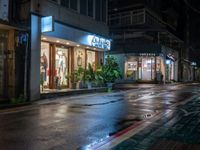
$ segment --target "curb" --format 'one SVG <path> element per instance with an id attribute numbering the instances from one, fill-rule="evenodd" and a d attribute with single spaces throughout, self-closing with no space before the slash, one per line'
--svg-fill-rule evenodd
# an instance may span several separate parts
<path id="1" fill-rule="evenodd" d="M 0 110 L 12 108 L 16 108 L 30 105 L 33 103 L 30 102 L 25 102 L 27 103 L 13 104 L 6 104 L 0 105 Z"/>
<path id="2" fill-rule="evenodd" d="M 102 88 L 86 89 L 74 90 L 70 91 L 56 92 L 46 93 L 42 93 L 40 96 L 40 100 L 52 98 L 54 98 L 68 96 L 72 96 L 86 94 L 96 93 L 107 92 L 108 90 L 108 88 L 104 87 L 106 88 Z"/>

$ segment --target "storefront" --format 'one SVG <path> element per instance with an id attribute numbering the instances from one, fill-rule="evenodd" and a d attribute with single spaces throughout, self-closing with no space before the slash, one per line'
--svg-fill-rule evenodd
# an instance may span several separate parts
<path id="1" fill-rule="evenodd" d="M 177 63 L 175 60 L 169 59 L 167 56 L 165 59 L 161 53 L 160 55 L 143 53 L 138 56 L 137 55 L 133 56 L 129 55 L 126 57 L 125 64 L 125 79 L 129 80 L 154 81 L 170 81 L 177 80 L 177 76 L 176 78 L 178 71 Z"/>
<path id="2" fill-rule="evenodd" d="M 41 38 L 40 45 L 41 43 L 40 58 L 40 92 L 51 89 L 66 89 L 71 87 L 71 77 L 74 71 L 81 67 L 81 68 L 86 69 L 90 63 L 92 65 L 93 69 L 104 60 L 104 51 L 109 51 L 111 44 L 111 40 L 95 34 L 91 33 L 78 29 L 64 25 L 53 21 L 51 16 L 44 18 L 48 20 L 42 21 Z M 73 81 L 73 76 L 72 79 Z"/>
<path id="3" fill-rule="evenodd" d="M 75 70 L 76 70 L 80 67 L 86 69 L 90 63 L 95 70 L 97 64 L 100 63 L 99 60 L 103 60 L 103 52 L 97 51 L 96 52 L 96 48 L 90 49 L 87 47 L 76 45 L 71 44 L 71 46 L 69 41 L 65 42 L 57 41 L 53 42 L 52 37 L 50 42 L 49 40 L 48 42 L 48 38 L 44 37 L 42 38 L 41 47 L 40 68 L 40 74 L 41 86 L 42 90 L 47 89 L 65 89 L 70 87 L 69 78 L 70 74 Z"/>
<path id="4" fill-rule="evenodd" d="M 125 64 L 125 78 L 129 80 L 136 80 L 151 81 L 156 79 L 159 80 L 161 79 L 161 75 L 165 74 L 164 73 L 164 65 L 163 60 L 161 56 L 156 56 L 156 54 L 147 54 L 143 53 L 138 56 L 130 56 L 132 55 L 127 56 Z M 158 78 L 160 79 L 157 79 Z"/>
<path id="5" fill-rule="evenodd" d="M 0 102 L 1 100 L 1 99 L 6 100 L 7 100 L 10 98 L 16 97 L 21 94 L 25 94 L 23 92 L 23 88 L 14 88 L 18 86 L 19 76 L 21 75 L 19 72 L 18 68 L 18 64 L 21 63 L 21 62 L 17 61 L 19 52 L 18 50 L 20 41 L 18 37 L 19 37 L 19 31 L 16 30 L 15 27 L 6 25 L 0 24 Z M 21 46 L 20 49 L 21 54 L 24 50 Z M 20 56 L 21 61 L 22 61 L 22 56 Z M 23 66 L 19 66 L 24 69 Z M 20 84 L 23 86 L 23 83 Z"/>
<path id="6" fill-rule="evenodd" d="M 142 81 L 153 82 L 151 81 L 159 82 L 163 81 L 164 82 L 169 82 L 178 81 L 178 52 L 175 51 L 167 47 L 161 46 L 157 46 L 153 47 L 149 50 L 145 50 L 146 48 L 151 48 L 147 46 L 145 48 L 143 47 L 135 47 L 136 50 L 124 50 L 123 53 L 121 51 L 117 52 L 111 51 L 108 54 L 114 56 L 117 60 L 119 64 L 120 69 L 123 74 L 123 80 L 134 81 Z"/>

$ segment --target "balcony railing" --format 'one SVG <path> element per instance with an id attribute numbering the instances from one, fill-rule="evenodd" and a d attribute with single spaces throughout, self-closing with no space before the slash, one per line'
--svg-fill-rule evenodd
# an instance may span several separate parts
<path id="1" fill-rule="evenodd" d="M 143 9 L 140 9 L 136 10 L 127 12 L 123 12 L 115 14 L 109 15 L 109 19 L 108 20 L 110 25 L 113 26 L 124 26 L 122 25 L 128 26 L 126 25 L 144 24 L 145 22 L 144 23 L 145 15 L 145 10 Z"/>
<path id="2" fill-rule="evenodd" d="M 108 22 L 109 20 L 109 25 L 114 27 L 121 26 L 126 26 L 135 25 L 144 24 L 152 26 L 161 27 L 165 26 L 165 24 L 160 18 L 155 15 L 149 10 L 144 8 L 145 9 L 139 9 L 131 11 L 126 12 L 122 12 L 110 15 L 109 14 Z"/>

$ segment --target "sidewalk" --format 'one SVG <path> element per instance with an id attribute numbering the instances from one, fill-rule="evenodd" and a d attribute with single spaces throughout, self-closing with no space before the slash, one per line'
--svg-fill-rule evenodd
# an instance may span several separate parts
<path id="1" fill-rule="evenodd" d="M 185 105 L 176 106 L 170 109 L 168 109 L 169 113 L 163 112 L 158 119 L 154 118 L 154 121 L 150 120 L 146 122 L 139 125 L 139 128 L 143 129 L 132 129 L 120 137 L 116 137 L 98 149 L 103 150 L 103 149 L 122 150 L 200 150 L 200 95 L 198 95 L 190 100 L 190 101 L 184 104 Z"/>

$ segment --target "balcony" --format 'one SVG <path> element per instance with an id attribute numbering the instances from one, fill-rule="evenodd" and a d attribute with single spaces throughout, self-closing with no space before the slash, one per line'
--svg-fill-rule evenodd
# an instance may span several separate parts
<path id="1" fill-rule="evenodd" d="M 110 26 L 113 27 L 124 27 L 140 25 L 145 25 L 151 27 L 161 27 L 159 28 L 165 27 L 165 23 L 157 16 L 149 10 L 144 8 L 143 9 L 139 9 L 126 12 L 121 12 L 109 15 L 108 21 Z"/>

